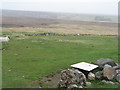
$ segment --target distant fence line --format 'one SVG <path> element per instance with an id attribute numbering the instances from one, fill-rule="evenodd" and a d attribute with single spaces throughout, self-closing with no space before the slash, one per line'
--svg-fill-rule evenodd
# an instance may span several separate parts
<path id="1" fill-rule="evenodd" d="M 40 36 L 38 35 L 45 36 L 83 36 L 92 35 L 94 34 L 63 34 L 51 33 L 32 33 L 28 34 L 28 33 L 24 35 L 29 36 Z M 94 35 L 96 36 L 118 36 L 116 35 Z"/>
<path id="2" fill-rule="evenodd" d="M 119 36 L 117 35 L 105 35 L 99 34 L 101 35 L 88 34 L 65 34 L 51 33 L 21 33 L 24 34 L 26 36 L 86 36 L 90 35 L 99 36 Z M 4 33 L 1 35 L 12 35 L 16 33 L 14 33 Z"/>

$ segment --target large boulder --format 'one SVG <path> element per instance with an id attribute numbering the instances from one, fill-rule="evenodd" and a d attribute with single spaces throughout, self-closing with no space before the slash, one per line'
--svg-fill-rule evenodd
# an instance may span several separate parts
<path id="1" fill-rule="evenodd" d="M 103 70 L 103 76 L 109 80 L 111 80 L 115 78 L 116 74 L 117 74 L 115 69 L 111 67 L 105 67 Z"/>
<path id="2" fill-rule="evenodd" d="M 59 87 L 66 88 L 80 88 L 86 85 L 86 78 L 84 74 L 78 70 L 74 69 L 66 69 L 68 70 L 63 70 L 61 73 L 61 78 L 59 83 Z"/>
<path id="3" fill-rule="evenodd" d="M 107 64 L 113 66 L 111 67 L 116 66 L 117 66 L 115 62 L 113 60 L 104 58 L 102 58 L 98 60 L 97 59 L 96 63 L 99 67 L 103 69 L 104 65 Z"/>

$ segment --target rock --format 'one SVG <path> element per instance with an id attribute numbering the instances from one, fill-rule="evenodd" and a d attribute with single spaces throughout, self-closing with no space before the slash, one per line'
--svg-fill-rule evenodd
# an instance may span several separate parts
<path id="1" fill-rule="evenodd" d="M 43 88 L 40 86 L 33 86 L 35 87 L 30 87 L 33 88 Z"/>
<path id="2" fill-rule="evenodd" d="M 117 80 L 120 84 L 120 74 L 117 74 L 116 78 L 116 82 Z"/>
<path id="3" fill-rule="evenodd" d="M 99 71 L 95 73 L 95 75 L 96 79 L 97 79 L 101 80 L 103 77 L 103 71 Z"/>
<path id="4" fill-rule="evenodd" d="M 113 67 L 115 70 L 120 69 L 120 65 L 115 66 Z"/>
<path id="5" fill-rule="evenodd" d="M 59 85 L 59 87 L 67 87 L 65 83 L 67 83 L 67 81 L 60 80 Z"/>
<path id="6" fill-rule="evenodd" d="M 94 80 L 95 78 L 95 76 L 91 71 L 88 75 L 88 79 L 90 80 Z"/>
<path id="7" fill-rule="evenodd" d="M 115 82 L 115 85 L 119 85 L 119 83 L 117 82 Z"/>
<path id="8" fill-rule="evenodd" d="M 115 74 L 117 74 L 115 69 L 111 67 L 105 67 L 103 70 L 103 76 L 108 79 L 111 80 L 117 75 Z"/>
<path id="9" fill-rule="evenodd" d="M 77 88 L 79 87 L 75 84 L 68 86 L 68 88 Z"/>
<path id="10" fill-rule="evenodd" d="M 83 86 L 78 86 L 78 88 L 83 88 Z"/>
<path id="11" fill-rule="evenodd" d="M 111 67 L 116 66 L 117 66 L 115 62 L 113 60 L 104 58 L 102 58 L 98 60 L 97 59 L 96 63 L 99 67 L 103 69 L 104 65 L 107 64 L 113 66 Z"/>
<path id="12" fill-rule="evenodd" d="M 115 85 L 115 83 L 111 81 L 102 80 L 101 82 L 105 84 L 108 84 Z"/>
<path id="13" fill-rule="evenodd" d="M 86 82 L 86 86 L 91 86 L 93 84 L 90 82 Z"/>
<path id="14" fill-rule="evenodd" d="M 107 67 L 113 67 L 111 65 L 107 64 L 106 65 L 105 63 L 104 68 Z"/>
<path id="15" fill-rule="evenodd" d="M 63 70 L 61 74 L 61 79 L 64 80 L 68 77 L 67 76 L 65 72 Z"/>
<path id="16" fill-rule="evenodd" d="M 120 74 L 120 69 L 116 70 L 116 73 L 119 74 Z"/>
<path id="17" fill-rule="evenodd" d="M 63 70 L 61 73 L 61 78 L 59 83 L 59 87 L 70 88 L 77 88 L 75 87 L 79 88 L 81 86 L 85 86 L 86 84 L 86 78 L 84 74 L 78 70 L 74 69 L 66 69 L 68 70 Z"/>

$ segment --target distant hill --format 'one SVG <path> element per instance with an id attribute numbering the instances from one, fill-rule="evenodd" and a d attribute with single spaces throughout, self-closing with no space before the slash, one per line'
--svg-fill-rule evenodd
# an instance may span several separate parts
<path id="1" fill-rule="evenodd" d="M 77 14 L 67 13 L 61 13 L 45 12 L 40 12 L 30 11 L 26 11 L 10 10 L 2 10 L 2 26 L 5 27 L 37 27 L 44 26 L 44 27 L 50 24 L 93 24 L 102 25 L 117 26 L 117 16 L 106 16 L 90 15 Z"/>
<path id="2" fill-rule="evenodd" d="M 117 22 L 117 16 L 113 16 L 99 15 L 94 15 L 80 14 L 66 13 L 60 13 L 48 12 L 44 12 L 30 11 L 24 11 L 10 10 L 2 10 L 3 16 L 16 17 L 23 17 L 38 18 L 53 19 L 69 20 L 82 21 L 97 21 L 112 22 Z M 96 19 L 96 17 L 99 17 L 99 20 Z"/>

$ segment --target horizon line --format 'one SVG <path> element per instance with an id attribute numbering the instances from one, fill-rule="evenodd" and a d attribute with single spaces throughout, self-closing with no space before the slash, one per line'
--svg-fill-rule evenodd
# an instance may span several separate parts
<path id="1" fill-rule="evenodd" d="M 44 12 L 48 13 L 46 12 L 52 13 L 56 13 L 69 14 L 77 14 L 81 15 L 79 14 L 84 15 L 99 15 L 104 16 L 102 15 L 107 16 L 117 16 L 119 15 L 114 15 L 110 14 L 112 15 L 108 14 L 101 14 L 89 13 L 81 13 L 69 12 L 63 12 L 51 11 L 44 11 L 32 10 L 22 10 L 18 9 L 20 10 L 12 9 L 0 9 L 1 11 L 6 10 L 7 10 L 11 11 L 9 10 L 14 11 L 20 11 L 33 12 Z"/>

